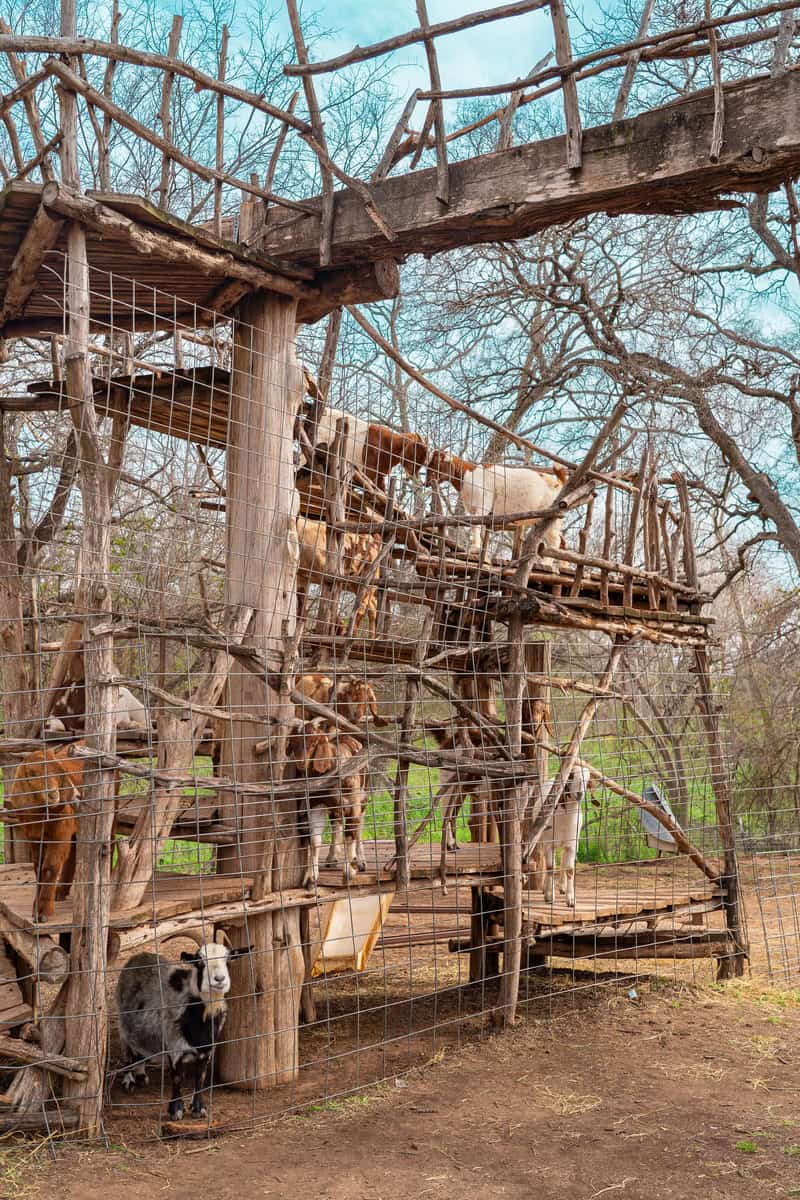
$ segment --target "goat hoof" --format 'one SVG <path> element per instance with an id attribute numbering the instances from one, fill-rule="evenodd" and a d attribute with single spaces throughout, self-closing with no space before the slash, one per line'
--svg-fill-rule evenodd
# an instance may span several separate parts
<path id="1" fill-rule="evenodd" d="M 182 1100 L 176 1100 L 169 1103 L 168 1113 L 171 1120 L 180 1121 L 184 1118 L 184 1105 Z"/>
<path id="2" fill-rule="evenodd" d="M 206 1105 L 201 1101 L 197 1099 L 193 1099 L 191 1108 L 192 1116 L 199 1118 L 203 1118 L 207 1117 L 208 1113 Z"/>
<path id="3" fill-rule="evenodd" d="M 129 1092 L 133 1091 L 136 1085 L 136 1077 L 132 1071 L 128 1071 L 122 1078 L 121 1085 L 124 1091 Z"/>
<path id="4" fill-rule="evenodd" d="M 367 864 L 365 859 L 358 859 L 356 865 L 359 872 L 367 872 Z"/>

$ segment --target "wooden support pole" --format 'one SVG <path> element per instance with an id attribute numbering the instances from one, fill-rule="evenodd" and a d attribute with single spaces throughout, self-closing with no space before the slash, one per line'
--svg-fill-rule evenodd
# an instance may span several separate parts
<path id="1" fill-rule="evenodd" d="M 641 50 L 634 50 L 629 55 L 613 110 L 613 120 L 618 121 L 624 118 L 631 90 L 636 72 L 641 56 Z M 638 40 L 645 38 L 655 4 L 655 0 L 645 0 L 638 32 Z"/>
<path id="2" fill-rule="evenodd" d="M 171 99 L 174 76 L 173 71 L 165 71 L 162 82 L 162 91 L 159 117 L 163 139 L 167 142 L 172 143 Z M 168 151 L 163 150 L 160 179 L 158 194 L 158 206 L 163 209 L 168 209 L 172 158 Z M 172 59 L 177 57 L 183 21 L 183 16 L 177 13 L 173 18 L 168 44 L 168 56 Z M 105 119 L 111 119 L 107 111 Z"/>
<path id="3" fill-rule="evenodd" d="M 509 781 L 495 787 L 495 807 L 498 813 L 503 867 L 504 919 L 503 928 L 503 967 L 497 1021 L 504 1027 L 515 1025 L 522 957 L 523 879 L 522 838 L 523 818 L 528 802 L 528 784 Z M 526 665 L 523 622 L 519 614 L 513 614 L 508 624 L 509 656 L 508 670 L 502 676 L 505 705 L 507 745 L 515 761 L 522 760 L 523 699 L 526 687 Z"/>
<path id="4" fill-rule="evenodd" d="M 258 650 L 266 663 L 283 663 L 283 650 L 295 627 L 295 584 L 298 556 L 292 432 L 303 383 L 294 356 L 296 302 L 263 291 L 240 302 L 235 322 L 226 508 L 227 542 L 226 602 L 255 611 L 246 645 Z M 253 946 L 252 953 L 233 964 L 231 997 L 224 1044 L 219 1047 L 218 1079 L 237 1087 L 262 1089 L 295 1079 L 298 1067 L 298 1019 L 304 972 L 299 909 L 257 915 L 229 933 L 235 944 Z M 262 784 L 261 794 L 230 797 L 230 804 L 237 832 L 236 845 L 220 848 L 219 872 L 256 875 L 259 890 L 266 892 L 300 886 L 303 873 L 297 841 L 296 811 L 288 801 L 271 794 L 270 784 L 281 779 L 284 763 L 258 752 L 264 725 L 241 718 L 243 712 L 276 719 L 279 727 L 294 714 L 279 673 L 251 672 L 237 659 L 227 681 L 232 729 L 222 748 L 222 770 L 238 782 Z"/>
<path id="5" fill-rule="evenodd" d="M 749 950 L 744 912 L 741 899 L 740 880 L 733 822 L 733 805 L 729 783 L 730 775 L 727 765 L 717 706 L 714 696 L 707 650 L 703 647 L 697 647 L 694 652 L 694 665 L 698 687 L 697 701 L 706 736 L 709 766 L 716 808 L 718 829 L 724 856 L 724 878 L 722 882 L 725 891 L 724 910 L 726 926 L 735 946 L 733 953 L 720 959 L 718 965 L 718 978 L 724 979 L 743 976 Z"/>
<path id="6" fill-rule="evenodd" d="M 65 358 L 67 396 L 78 445 L 83 518 L 81 553 L 82 572 L 77 600 L 78 611 L 83 615 L 83 649 L 87 717 L 86 746 L 99 755 L 112 754 L 115 746 L 115 718 L 110 680 L 113 673 L 113 637 L 108 633 L 94 633 L 93 626 L 109 618 L 112 610 L 110 565 L 111 545 L 111 505 L 108 472 L 103 458 L 92 391 L 89 354 L 90 286 L 85 229 L 79 222 L 69 224 L 67 238 L 67 335 Z M 99 1131 L 105 1082 L 108 1034 L 107 981 L 107 934 L 110 912 L 110 873 L 115 800 L 114 773 L 91 759 L 85 762 L 77 843 L 73 912 L 76 931 L 72 941 L 67 1003 L 66 1055 L 86 1065 L 86 1079 L 64 1079 L 64 1098 L 71 1103 L 82 1132 L 92 1135 Z M 73 92 L 61 90 L 61 174 L 67 185 L 79 190 L 77 101 Z M 76 0 L 61 0 L 61 33 L 68 38 L 76 35 Z"/>
<path id="7" fill-rule="evenodd" d="M 570 171 L 578 170 L 582 163 L 582 128 L 577 89 L 574 74 L 570 73 L 562 76 L 562 89 L 566 128 L 567 166 Z M 563 0 L 550 0 L 550 6 L 555 38 L 556 60 L 561 69 L 571 66 L 573 59 L 567 14 Z"/>
<path id="8" fill-rule="evenodd" d="M 214 184 L 214 230 L 217 236 L 221 236 L 222 228 L 222 178 L 224 167 L 224 109 L 225 99 L 224 94 L 218 91 L 216 99 L 215 163 L 217 174 Z M 229 36 L 229 31 L 227 25 L 223 25 L 217 76 L 220 81 L 224 83 L 226 74 Z"/>
<path id="9" fill-rule="evenodd" d="M 446 130 L 442 100 L 433 100 L 431 104 L 436 152 L 436 167 L 437 175 L 436 196 L 439 202 L 445 206 L 449 205 L 449 175 L 447 155 Z M 424 42 L 431 83 L 431 91 L 440 91 L 441 83 L 434 38 L 430 34 L 430 25 L 427 12 L 426 0 L 416 0 L 417 13 L 424 36 Z"/>

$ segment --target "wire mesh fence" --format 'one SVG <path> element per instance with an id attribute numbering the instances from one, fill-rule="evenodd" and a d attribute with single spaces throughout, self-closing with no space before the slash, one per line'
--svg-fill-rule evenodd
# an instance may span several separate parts
<path id="1" fill-rule="evenodd" d="M 711 681 L 685 485 L 678 475 L 664 481 L 651 454 L 591 467 L 515 456 L 492 468 L 479 466 L 488 433 L 464 414 L 444 430 L 441 404 L 414 405 L 400 418 L 375 371 L 339 365 L 325 397 L 314 339 L 295 354 L 271 352 L 258 327 L 201 312 L 170 322 L 164 294 L 92 268 L 88 285 L 104 313 L 91 334 L 89 387 L 111 496 L 108 521 L 85 509 L 81 478 L 91 468 L 69 383 L 69 339 L 32 340 L 3 368 L 4 708 L 4 858 L 0 881 L 5 1091 L 18 1116 L 53 1128 L 78 1123 L 70 1107 L 99 1087 L 106 1129 L 174 1132 L 178 1120 L 228 1128 L 331 1099 L 402 1071 L 564 993 L 634 983 L 639 973 L 703 980 L 739 961 L 747 941 L 732 834 L 744 835 L 746 906 L 765 931 L 766 965 L 776 978 L 796 978 L 799 928 L 793 882 L 796 809 L 745 807 L 730 762 L 730 731 L 716 713 L 725 680 Z M 99 524 L 110 555 L 101 591 L 84 567 L 88 530 Z M 51 302 L 68 307 L 64 256 L 50 255 Z M 94 657 L 101 639 L 113 639 L 113 670 L 103 676 Z M 92 994 L 82 992 L 90 943 L 100 957 Z M 98 732 L 109 727 L 113 750 L 98 752 Z M 108 297 L 126 297 L 118 326 Z"/>

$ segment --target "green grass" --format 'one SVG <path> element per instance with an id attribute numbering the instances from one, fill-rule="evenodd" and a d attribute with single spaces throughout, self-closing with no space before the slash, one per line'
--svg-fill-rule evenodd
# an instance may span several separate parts
<path id="1" fill-rule="evenodd" d="M 657 854 L 644 842 L 638 813 L 622 799 L 600 789 L 594 794 L 601 807 L 587 806 L 578 857 L 580 862 L 611 863 L 654 858 Z M 603 772 L 639 794 L 649 782 L 659 782 L 663 792 L 667 790 L 647 766 L 645 755 L 626 738 L 605 737 L 586 739 L 581 755 Z M 159 860 L 159 868 L 190 874 L 209 872 L 214 869 L 214 846 L 186 839 L 171 839 L 166 842 Z M 699 754 L 693 763 L 686 755 L 691 782 L 689 833 L 701 827 L 712 828 L 715 822 L 714 804 L 705 758 Z M 408 808 L 409 828 L 412 833 L 426 814 L 439 787 L 439 769 L 411 763 L 409 769 L 408 783 L 409 797 Z M 390 839 L 394 837 L 392 792 L 385 785 L 370 798 L 364 820 L 365 838 Z M 442 810 L 438 807 L 420 839 L 420 843 L 439 844 L 441 839 Z M 123 795 L 147 793 L 147 781 L 125 777 L 120 790 Z M 469 840 L 468 813 L 462 810 L 457 817 L 457 838 L 462 843 Z M 211 775 L 212 765 L 209 757 L 195 759 L 194 768 L 198 776 Z M 695 841 L 705 850 L 716 850 L 716 840 L 711 848 L 706 839 L 696 836 Z M 386 766 L 386 773 L 393 782 L 396 775 L 396 760 Z M 429 739 L 417 744 L 436 750 L 436 743 Z M 199 787 L 198 795 L 212 795 Z"/>

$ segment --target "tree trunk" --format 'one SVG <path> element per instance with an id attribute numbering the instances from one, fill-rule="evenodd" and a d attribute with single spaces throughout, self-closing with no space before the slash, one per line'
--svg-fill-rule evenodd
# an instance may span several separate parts
<path id="1" fill-rule="evenodd" d="M 277 671 L 283 662 L 283 652 L 295 626 L 295 582 L 298 553 L 295 520 L 298 507 L 292 457 L 293 424 L 302 389 L 293 348 L 296 301 L 262 291 L 240 302 L 235 327 L 227 469 L 227 552 L 226 601 L 233 606 L 246 605 L 255 611 L 245 644 L 254 646 Z M 252 953 L 233 964 L 230 1011 L 218 1060 L 218 1079 L 243 1088 L 264 1088 L 292 1080 L 297 1074 L 299 1005 L 304 973 L 299 910 L 258 915 L 230 931 L 233 943 L 252 945 Z M 279 724 L 271 753 L 259 756 L 254 748 L 264 735 L 263 725 L 237 719 L 236 712 L 250 712 L 284 720 L 294 715 L 286 690 L 276 691 L 237 663 L 230 671 L 228 690 L 232 720 L 222 753 L 222 771 L 239 782 L 264 782 L 263 796 L 229 797 L 239 834 L 236 845 L 220 850 L 219 871 L 255 877 L 254 891 L 263 892 L 301 885 L 303 871 L 298 848 L 296 814 L 289 803 L 276 804 L 268 786 L 282 777 L 286 743 Z"/>

